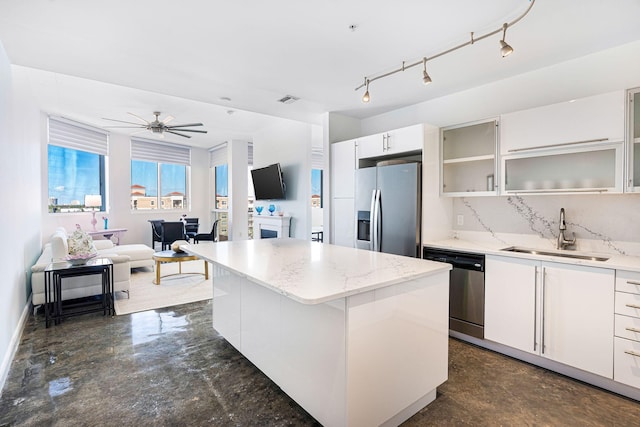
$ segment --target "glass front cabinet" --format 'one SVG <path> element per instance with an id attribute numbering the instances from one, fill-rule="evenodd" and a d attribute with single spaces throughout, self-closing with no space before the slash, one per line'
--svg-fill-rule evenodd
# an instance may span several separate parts
<path id="1" fill-rule="evenodd" d="M 497 155 L 498 133 L 497 129 L 498 123 L 497 118 L 492 120 L 476 122 L 443 128 L 441 132 L 441 194 L 445 196 L 478 196 L 497 195 L 498 182 L 496 178 L 498 175 L 496 159 Z"/>
<path id="2" fill-rule="evenodd" d="M 627 168 L 627 178 L 626 183 L 628 192 L 640 192 L 640 88 L 635 88 L 628 91 L 628 117 L 627 121 L 628 125 L 628 134 L 627 139 L 628 143 Z"/>
<path id="3" fill-rule="evenodd" d="M 588 142 L 563 148 L 549 149 L 538 149 L 524 150 L 519 153 L 502 157 L 502 169 L 503 173 L 502 194 L 584 193 L 622 193 L 622 184 L 623 146 L 622 142 L 613 143 L 603 142 Z"/>

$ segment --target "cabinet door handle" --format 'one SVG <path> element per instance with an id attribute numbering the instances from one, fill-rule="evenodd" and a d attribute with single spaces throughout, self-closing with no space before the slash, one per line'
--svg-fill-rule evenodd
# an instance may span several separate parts
<path id="1" fill-rule="evenodd" d="M 639 281 L 635 281 L 629 280 L 628 279 L 627 284 L 636 285 L 640 285 L 640 282 Z"/>
<path id="2" fill-rule="evenodd" d="M 385 136 L 387 137 L 386 140 L 386 147 L 387 151 L 390 150 L 390 135 L 388 134 Z"/>
<path id="3" fill-rule="evenodd" d="M 384 134 L 383 135 L 383 151 L 386 151 L 388 149 L 388 145 L 387 141 L 388 135 Z"/>
<path id="4" fill-rule="evenodd" d="M 631 304 L 626 304 L 627 307 L 636 309 L 640 309 L 640 306 L 639 305 Z"/>
<path id="5" fill-rule="evenodd" d="M 538 276 L 539 272 L 538 271 L 538 267 L 536 264 L 535 268 L 534 287 L 534 311 L 533 313 L 534 317 L 534 321 L 533 325 L 534 325 L 533 347 L 533 351 L 536 352 L 537 350 L 537 326 L 536 317 L 538 301 L 537 300 L 537 294 Z"/>
<path id="6" fill-rule="evenodd" d="M 640 353 L 635 352 L 630 350 L 625 350 L 624 353 L 628 354 L 635 357 L 640 357 Z"/>
<path id="7" fill-rule="evenodd" d="M 545 354 L 545 308 L 546 310 L 545 304 L 546 274 L 546 268 L 542 266 L 542 294 L 541 298 L 542 302 L 542 309 L 541 314 L 542 318 L 541 327 L 541 354 Z"/>
<path id="8" fill-rule="evenodd" d="M 624 328 L 628 331 L 634 332 L 636 333 L 640 333 L 640 329 L 636 328 L 628 327 Z"/>

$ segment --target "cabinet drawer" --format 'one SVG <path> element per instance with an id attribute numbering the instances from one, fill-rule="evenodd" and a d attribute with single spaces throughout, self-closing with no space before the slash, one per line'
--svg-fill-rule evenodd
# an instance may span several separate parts
<path id="1" fill-rule="evenodd" d="M 640 272 L 635 272 L 619 270 L 616 270 L 616 291 L 620 291 L 624 292 L 640 294 Z"/>
<path id="2" fill-rule="evenodd" d="M 625 316 L 617 314 L 615 316 L 615 336 L 637 341 L 640 342 L 640 318 L 634 317 Z"/>
<path id="3" fill-rule="evenodd" d="M 638 342 L 616 337 L 615 340 L 614 363 L 614 380 L 634 387 L 640 388 L 640 342 Z M 637 353 L 637 356 L 632 355 Z"/>
<path id="4" fill-rule="evenodd" d="M 627 316 L 640 317 L 640 294 L 633 294 L 622 292 L 615 292 L 615 313 L 625 315 Z"/>

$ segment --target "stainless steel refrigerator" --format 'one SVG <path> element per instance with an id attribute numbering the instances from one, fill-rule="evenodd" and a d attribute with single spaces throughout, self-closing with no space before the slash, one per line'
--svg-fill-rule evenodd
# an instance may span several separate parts
<path id="1" fill-rule="evenodd" d="M 414 257 L 420 257 L 421 234 L 421 164 L 417 162 L 411 162 L 396 160 L 378 162 L 376 167 L 363 168 L 356 171 L 356 196 L 355 200 L 356 218 L 356 247 L 364 249 Z"/>

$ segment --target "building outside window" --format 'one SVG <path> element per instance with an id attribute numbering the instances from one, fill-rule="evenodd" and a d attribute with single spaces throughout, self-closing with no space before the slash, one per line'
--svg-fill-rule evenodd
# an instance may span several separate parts
<path id="1" fill-rule="evenodd" d="M 316 208 L 323 208 L 323 184 L 322 186 L 323 171 L 320 169 L 312 169 L 311 178 L 311 207 Z"/>
<path id="2" fill-rule="evenodd" d="M 61 118 L 50 117 L 48 131 L 48 150 L 47 154 L 48 168 L 48 213 L 55 213 L 91 211 L 98 209 L 104 211 L 107 199 L 106 182 L 106 167 L 108 148 L 108 134 L 102 130 Z M 85 206 L 86 196 L 95 196 L 88 199 L 98 200 L 101 205 L 92 207 Z"/>
<path id="3" fill-rule="evenodd" d="M 182 146 L 137 139 L 131 139 L 131 210 L 175 210 L 188 209 L 188 189 L 190 158 L 190 148 Z"/>

